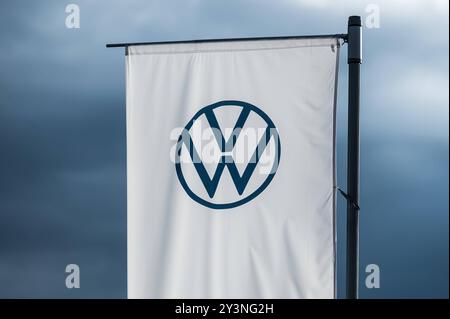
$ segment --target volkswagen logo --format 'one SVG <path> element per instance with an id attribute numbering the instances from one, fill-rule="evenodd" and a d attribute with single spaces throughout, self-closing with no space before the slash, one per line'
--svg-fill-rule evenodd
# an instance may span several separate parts
<path id="1" fill-rule="evenodd" d="M 213 209 L 227 209 L 237 207 L 254 199 L 264 191 L 273 179 L 278 168 L 281 152 L 281 146 L 278 131 L 275 125 L 266 113 L 256 106 L 246 102 L 229 100 L 215 103 L 202 108 L 198 111 L 186 125 L 178 139 L 175 152 L 175 167 L 178 179 L 186 193 L 195 201 L 200 204 Z"/>

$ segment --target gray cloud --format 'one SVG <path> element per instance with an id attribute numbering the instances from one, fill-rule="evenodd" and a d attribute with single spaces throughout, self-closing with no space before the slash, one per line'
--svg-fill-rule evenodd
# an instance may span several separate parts
<path id="1" fill-rule="evenodd" d="M 345 32 L 347 15 L 364 13 L 366 3 L 379 3 L 381 11 L 381 29 L 365 29 L 363 77 L 362 140 L 362 175 L 361 264 L 378 263 L 382 266 L 382 289 L 375 291 L 361 290 L 362 297 L 448 297 L 448 227 L 448 3 L 444 1 L 409 1 L 396 4 L 391 1 L 328 1 L 324 0 L 248 1 L 75 1 L 81 7 L 81 30 L 65 29 L 65 3 L 53 1 L 22 1 L 0 2 L 0 37 L 2 41 L 0 89 L 0 297 L 126 297 L 126 216 L 124 59 L 122 50 L 104 48 L 106 42 L 177 40 L 199 38 L 312 34 Z M 346 62 L 342 54 L 339 99 L 338 152 L 339 184 L 345 185 Z M 69 292 L 64 286 L 64 266 L 69 263 L 79 263 L 82 269 L 82 290 Z M 345 229 L 345 214 L 339 214 L 339 279 L 342 284 Z M 346 211 L 340 199 L 340 213 Z"/>

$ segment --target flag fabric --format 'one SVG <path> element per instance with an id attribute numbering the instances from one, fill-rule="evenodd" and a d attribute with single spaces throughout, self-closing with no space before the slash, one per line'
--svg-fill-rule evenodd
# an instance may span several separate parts
<path id="1" fill-rule="evenodd" d="M 131 46 L 127 48 L 126 65 L 128 237 L 128 298 L 334 298 L 335 292 L 335 113 L 339 44 L 339 40 L 331 37 L 179 43 Z"/>

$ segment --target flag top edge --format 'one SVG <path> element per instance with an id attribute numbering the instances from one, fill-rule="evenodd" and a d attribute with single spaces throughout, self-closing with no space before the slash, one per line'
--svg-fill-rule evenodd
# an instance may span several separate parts
<path id="1" fill-rule="evenodd" d="M 127 55 L 167 54 L 188 53 L 239 51 L 268 50 L 285 49 L 308 47 L 340 46 L 340 39 L 336 37 L 309 37 L 307 38 L 285 38 L 250 40 L 222 41 L 198 42 L 160 43 L 162 44 L 139 44 L 127 46 Z"/>

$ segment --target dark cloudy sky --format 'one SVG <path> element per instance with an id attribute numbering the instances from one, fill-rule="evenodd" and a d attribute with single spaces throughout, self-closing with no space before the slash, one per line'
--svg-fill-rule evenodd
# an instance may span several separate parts
<path id="1" fill-rule="evenodd" d="M 448 297 L 449 209 L 449 83 L 448 0 L 382 1 L 285 0 L 271 1 L 252 0 L 206 1 L 40 1 L 0 1 L 0 298 L 31 297 L 126 297 L 126 174 L 124 56 L 122 49 L 105 49 L 104 44 L 110 42 L 155 41 L 207 38 L 346 33 L 347 16 L 354 14 L 365 16 L 366 3 L 379 4 L 381 28 L 364 30 L 364 56 L 362 88 L 361 213 L 361 298 Z M 342 53 L 338 109 L 338 183 L 345 188 L 346 120 L 346 46 Z M 338 296 L 344 296 L 345 219 L 345 202 L 338 199 Z M 381 289 L 367 290 L 363 285 L 364 266 L 374 262 L 381 267 Z M 68 290 L 65 286 L 65 265 L 75 263 L 81 266 L 81 289 Z M 81 12 L 81 29 L 65 28 L 65 6 L 70 3 L 79 4 Z"/>

